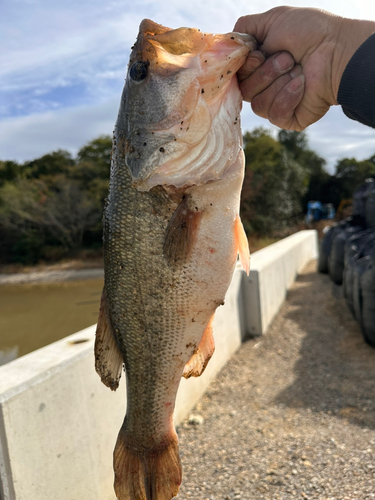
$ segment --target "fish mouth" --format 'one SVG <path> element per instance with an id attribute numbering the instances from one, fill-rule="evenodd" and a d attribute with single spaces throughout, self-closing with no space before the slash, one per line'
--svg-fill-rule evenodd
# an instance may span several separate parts
<path id="1" fill-rule="evenodd" d="M 161 111 L 157 117 L 151 113 L 128 129 L 128 141 L 130 145 L 125 160 L 132 174 L 134 186 L 139 190 L 148 190 L 157 185 L 172 185 L 176 187 L 203 183 L 221 177 L 230 161 L 236 158 L 242 139 L 239 123 L 239 116 L 242 99 L 238 87 L 236 73 L 243 63 L 248 53 L 256 47 L 256 40 L 250 35 L 235 32 L 219 35 L 205 33 L 193 28 L 170 29 L 147 20 L 141 22 L 139 35 L 129 62 L 129 74 L 141 60 L 147 67 L 149 84 L 143 87 L 155 92 L 155 102 Z M 193 168 L 193 164 L 200 157 L 205 159 L 200 168 Z M 228 131 L 231 125 L 235 125 L 239 132 Z M 218 166 L 211 168 L 216 160 L 220 160 Z M 218 151 L 224 154 L 224 158 L 218 158 Z M 142 77 L 143 65 L 138 68 Z M 144 144 L 151 146 L 145 151 Z"/>

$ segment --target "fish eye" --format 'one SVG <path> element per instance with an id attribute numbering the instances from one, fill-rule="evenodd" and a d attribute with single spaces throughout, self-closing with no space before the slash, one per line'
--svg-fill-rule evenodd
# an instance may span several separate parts
<path id="1" fill-rule="evenodd" d="M 138 61 L 131 66 L 129 73 L 130 78 L 135 82 L 139 82 L 143 80 L 147 77 L 148 73 L 148 69 L 149 63 L 150 62 Z"/>

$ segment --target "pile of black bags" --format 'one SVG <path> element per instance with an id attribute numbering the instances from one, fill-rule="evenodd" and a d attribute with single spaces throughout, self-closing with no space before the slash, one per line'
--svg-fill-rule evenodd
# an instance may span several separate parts
<path id="1" fill-rule="evenodd" d="M 369 179 L 356 190 L 353 196 L 353 216 L 326 229 L 324 236 L 321 242 L 318 263 L 319 272 L 328 273 L 333 282 L 343 286 L 343 293 L 349 308 L 360 325 L 363 336 L 367 343 L 375 348 L 375 184 L 374 179 Z"/>

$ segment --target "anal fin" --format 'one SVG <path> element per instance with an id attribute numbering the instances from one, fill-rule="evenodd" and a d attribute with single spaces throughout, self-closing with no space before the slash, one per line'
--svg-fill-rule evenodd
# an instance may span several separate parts
<path id="1" fill-rule="evenodd" d="M 95 368 L 103 383 L 112 390 L 117 390 L 121 376 L 123 363 L 123 357 L 117 345 L 111 324 L 107 309 L 107 303 L 105 289 L 104 287 L 103 290 L 101 300 L 99 316 L 97 325 L 95 343 Z"/>
<path id="2" fill-rule="evenodd" d="M 249 249 L 248 240 L 239 215 L 236 216 L 234 231 L 236 243 L 237 245 L 239 256 L 240 261 L 247 275 L 249 275 L 250 269 L 250 253 Z"/>
<path id="3" fill-rule="evenodd" d="M 204 332 L 200 342 L 198 346 L 193 355 L 189 361 L 185 366 L 182 376 L 187 379 L 192 376 L 197 377 L 201 375 L 204 371 L 215 350 L 215 345 L 213 335 L 213 330 L 212 325 L 214 316 L 212 316 Z"/>
<path id="4" fill-rule="evenodd" d="M 188 196 L 185 195 L 175 211 L 167 227 L 164 240 L 163 253 L 165 257 L 170 265 L 182 265 L 188 261 L 195 241 L 202 213 L 198 211 L 193 211 L 188 208 Z"/>

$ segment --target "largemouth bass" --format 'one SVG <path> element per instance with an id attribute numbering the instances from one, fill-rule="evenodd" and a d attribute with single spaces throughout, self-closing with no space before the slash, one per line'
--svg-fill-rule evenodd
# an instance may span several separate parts
<path id="1" fill-rule="evenodd" d="M 104 383 L 113 390 L 117 388 L 124 363 L 127 383 L 127 412 L 114 450 L 115 491 L 119 500 L 169 500 L 177 494 L 181 478 L 181 468 L 173 416 L 176 395 L 181 377 L 200 376 L 214 351 L 212 322 L 215 310 L 223 301 L 233 273 L 238 252 L 244 267 L 248 273 L 250 259 L 247 240 L 239 216 L 240 193 L 244 174 L 244 161 L 240 120 L 241 97 L 235 74 L 256 42 L 251 36 L 235 33 L 221 35 L 205 34 L 196 29 L 180 28 L 175 31 L 144 19 L 130 57 L 127 76 L 114 133 L 109 195 L 104 212 L 104 243 L 105 279 L 95 343 L 96 369 Z"/>

